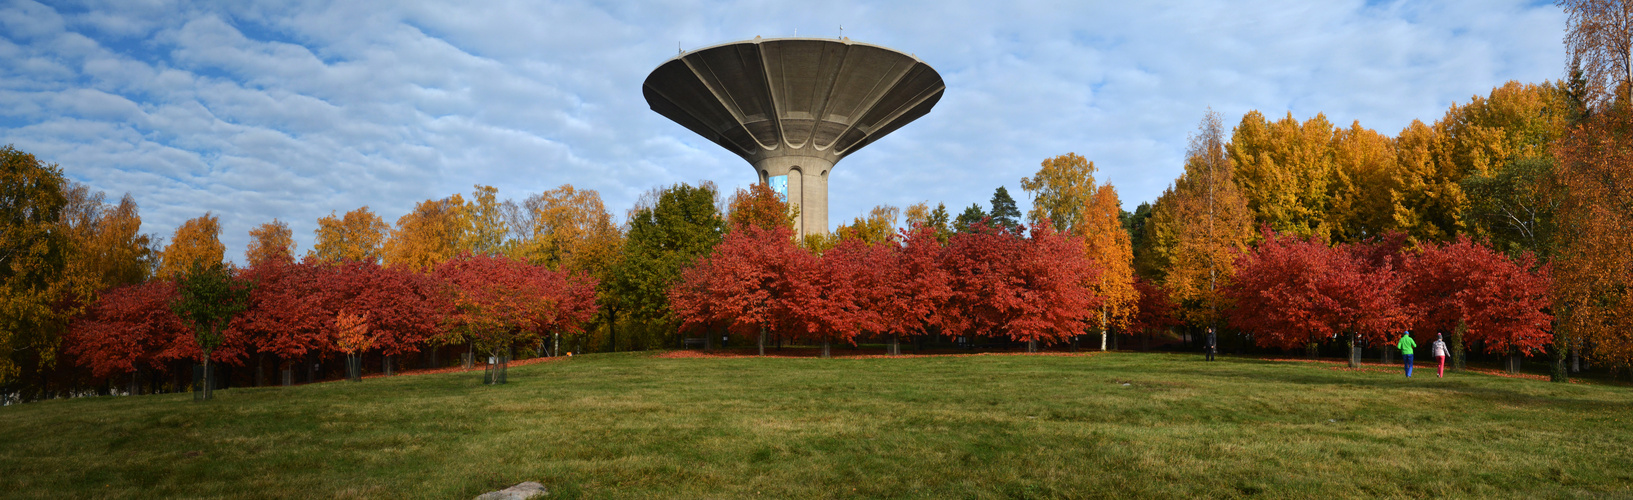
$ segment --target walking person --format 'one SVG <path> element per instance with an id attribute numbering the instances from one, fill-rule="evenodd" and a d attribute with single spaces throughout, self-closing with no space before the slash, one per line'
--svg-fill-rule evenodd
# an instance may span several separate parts
<path id="1" fill-rule="evenodd" d="M 1217 351 L 1217 339 L 1215 330 L 1213 327 L 1209 327 L 1207 334 L 1205 352 L 1206 350 L 1206 361 L 1212 361 L 1215 359 L 1215 355 Z"/>
<path id="2" fill-rule="evenodd" d="M 1406 331 L 1400 339 L 1396 343 L 1397 347 L 1401 350 L 1404 360 L 1405 375 L 1409 378 L 1412 376 L 1413 362 L 1413 351 L 1416 346 L 1415 342 L 1411 336 L 1410 331 Z"/>
<path id="3" fill-rule="evenodd" d="M 1437 377 L 1442 378 L 1444 374 L 1445 362 L 1449 354 L 1447 346 L 1443 339 L 1443 334 L 1437 332 L 1437 340 L 1432 345 L 1432 355 L 1436 357 L 1438 365 Z"/>

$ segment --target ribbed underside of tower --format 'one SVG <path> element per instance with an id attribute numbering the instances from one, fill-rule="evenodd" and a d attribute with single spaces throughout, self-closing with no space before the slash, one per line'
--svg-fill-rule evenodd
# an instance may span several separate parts
<path id="1" fill-rule="evenodd" d="M 929 112 L 946 88 L 939 74 L 912 55 L 877 46 L 841 40 L 804 38 L 756 39 L 690 51 L 662 64 L 647 77 L 642 89 L 651 109 L 749 161 L 762 180 L 785 190 L 790 202 L 801 209 L 796 229 L 802 234 L 827 232 L 828 175 L 837 161 Z"/>

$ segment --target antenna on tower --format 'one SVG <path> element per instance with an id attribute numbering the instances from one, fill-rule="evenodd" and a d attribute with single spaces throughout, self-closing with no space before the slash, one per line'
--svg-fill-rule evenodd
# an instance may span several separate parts
<path id="1" fill-rule="evenodd" d="M 845 38 L 843 36 L 843 28 L 842 24 L 840 25 L 839 26 L 839 38 L 841 39 Z"/>
<path id="2" fill-rule="evenodd" d="M 677 47 L 678 53 L 684 53 L 682 46 L 680 41 L 677 41 Z"/>

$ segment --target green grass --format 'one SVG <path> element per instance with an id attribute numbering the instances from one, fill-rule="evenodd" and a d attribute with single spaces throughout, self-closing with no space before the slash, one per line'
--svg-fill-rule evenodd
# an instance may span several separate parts
<path id="1" fill-rule="evenodd" d="M 1438 380 L 1429 369 L 1408 380 L 1389 370 L 1342 371 L 1332 365 L 1225 358 L 1210 364 L 1193 355 L 1111 353 L 1087 357 L 991 356 L 890 359 L 663 359 L 644 354 L 594 355 L 512 369 L 509 386 L 481 387 L 481 371 L 273 388 L 224 390 L 214 402 L 195 403 L 186 395 L 60 400 L 0 408 L 0 496 L 24 498 L 169 497 L 465 498 L 527 480 L 540 481 L 561 497 L 972 497 L 1588 497 L 1633 495 L 1632 391 L 1623 387 L 1543 382 L 1465 373 Z"/>

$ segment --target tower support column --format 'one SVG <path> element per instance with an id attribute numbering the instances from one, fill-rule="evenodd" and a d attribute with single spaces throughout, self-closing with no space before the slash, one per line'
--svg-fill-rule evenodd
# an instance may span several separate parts
<path id="1" fill-rule="evenodd" d="M 835 163 L 822 157 L 789 155 L 765 158 L 753 163 L 762 182 L 769 182 L 779 176 L 786 176 L 787 201 L 800 209 L 800 216 L 795 222 L 796 233 L 803 237 L 809 234 L 826 234 L 828 230 L 828 177 Z"/>

